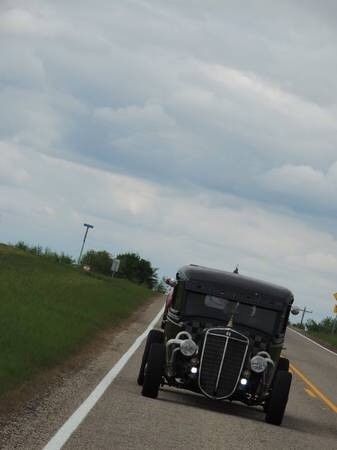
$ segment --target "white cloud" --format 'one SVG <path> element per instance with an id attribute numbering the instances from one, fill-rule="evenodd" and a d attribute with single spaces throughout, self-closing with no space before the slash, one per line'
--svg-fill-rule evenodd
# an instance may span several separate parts
<path id="1" fill-rule="evenodd" d="M 337 211 L 337 161 L 329 167 L 329 169 L 325 172 L 303 165 L 299 166 L 291 165 L 286 165 L 270 170 L 261 178 L 261 182 L 269 191 L 274 192 L 295 200 L 299 205 L 304 204 L 310 211 L 310 204 L 312 210 Z"/>
<path id="2" fill-rule="evenodd" d="M 181 264 L 193 262 L 231 270 L 239 262 L 242 272 L 282 284 L 293 289 L 300 301 L 305 294 L 305 300 L 312 308 L 317 309 L 317 298 L 325 305 L 320 313 L 328 312 L 327 292 L 319 287 L 320 283 L 330 290 L 334 288 L 334 278 L 337 268 L 337 243 L 333 236 L 304 224 L 300 220 L 266 210 L 262 205 L 226 195 L 204 190 L 202 195 L 193 189 L 184 191 L 174 188 L 164 188 L 158 184 L 57 159 L 9 144 L 2 144 L 2 159 L 8 168 L 13 162 L 13 155 L 20 160 L 21 169 L 26 175 L 18 185 L 1 187 L 0 207 L 2 212 L 2 220 L 12 224 L 11 232 L 17 239 L 24 239 L 28 236 L 41 244 L 51 246 L 50 240 L 61 249 L 66 242 L 75 255 L 77 250 L 75 238 L 81 231 L 81 223 L 89 219 L 95 226 L 87 245 L 114 251 L 136 249 L 152 259 L 153 263 L 172 273 Z M 318 286 L 299 285 L 298 279 L 320 279 Z M 47 228 L 49 236 L 54 235 L 53 239 L 45 237 Z"/>
<path id="3" fill-rule="evenodd" d="M 95 119 L 108 122 L 109 126 L 112 125 L 120 130 L 124 130 L 129 133 L 131 129 L 133 133 L 145 130 L 148 132 L 172 128 L 175 124 L 172 118 L 168 116 L 161 105 L 150 103 L 141 107 L 136 105 L 128 106 L 121 108 L 117 108 L 115 109 L 106 107 L 94 109 L 93 115 Z"/>
<path id="4" fill-rule="evenodd" d="M 232 93 L 237 93 L 248 101 L 252 101 L 266 108 L 272 112 L 272 110 L 295 121 L 297 125 L 310 129 L 313 126 L 321 129 L 335 131 L 337 130 L 337 118 L 330 111 L 323 108 L 318 105 L 305 100 L 293 94 L 289 93 L 278 86 L 257 76 L 253 73 L 248 73 L 229 67 L 218 65 L 219 64 L 211 65 L 201 64 L 200 69 L 208 78 L 221 84 Z"/>
<path id="5" fill-rule="evenodd" d="M 39 28 L 41 28 L 41 22 L 28 11 L 26 10 L 13 8 L 5 11 L 1 17 L 0 24 L 2 30 L 11 33 L 36 33 Z"/>
<path id="6" fill-rule="evenodd" d="M 21 167 L 22 163 L 22 154 L 13 146 L 7 145 L 4 143 L 0 142 L 0 153 L 1 157 L 0 172 L 0 185 L 11 185 L 18 186 L 27 184 L 31 180 L 30 176 L 25 168 Z"/>

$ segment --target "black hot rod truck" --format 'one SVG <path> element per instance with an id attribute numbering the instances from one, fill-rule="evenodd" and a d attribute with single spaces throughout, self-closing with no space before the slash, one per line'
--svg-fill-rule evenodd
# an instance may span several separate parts
<path id="1" fill-rule="evenodd" d="M 288 289 L 243 276 L 239 274 L 192 265 L 181 267 L 176 276 L 176 280 L 169 281 L 173 289 L 163 317 L 162 329 L 152 329 L 148 336 L 138 377 L 138 384 L 142 386 L 142 395 L 156 399 L 160 385 L 167 385 L 185 389 L 200 393 L 214 400 L 231 400 L 240 401 L 248 405 L 261 405 L 265 413 L 265 420 L 269 423 L 277 425 L 281 424 L 286 406 L 292 378 L 289 368 L 289 361 L 281 355 L 287 324 L 293 301 L 293 295 Z"/>

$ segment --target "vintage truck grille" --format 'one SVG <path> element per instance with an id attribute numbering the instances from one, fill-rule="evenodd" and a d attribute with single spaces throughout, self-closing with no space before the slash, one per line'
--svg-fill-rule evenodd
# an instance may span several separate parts
<path id="1" fill-rule="evenodd" d="M 207 330 L 203 344 L 199 374 L 199 386 L 202 392 L 209 397 L 223 399 L 229 397 L 235 390 L 238 383 L 246 356 L 249 342 L 248 338 L 230 328 L 215 328 Z"/>

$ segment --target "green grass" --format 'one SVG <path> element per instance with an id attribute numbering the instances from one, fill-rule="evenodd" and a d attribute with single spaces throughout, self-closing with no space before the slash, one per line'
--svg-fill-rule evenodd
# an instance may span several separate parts
<path id="1" fill-rule="evenodd" d="M 325 332 L 311 332 L 306 334 L 309 336 L 311 336 L 315 338 L 315 337 L 319 339 L 323 342 L 325 342 L 331 345 L 337 349 L 337 331 L 333 334 Z"/>
<path id="2" fill-rule="evenodd" d="M 30 378 L 41 369 L 51 367 L 64 359 L 86 342 L 102 328 L 116 324 L 129 315 L 140 304 L 152 296 L 150 290 L 124 280 L 92 276 L 70 266 L 56 263 L 40 257 L 31 255 L 9 246 L 0 244 L 0 396 L 5 392 Z"/>
<path id="3" fill-rule="evenodd" d="M 307 330 L 305 333 L 306 336 L 311 337 L 315 339 L 316 338 L 323 344 L 325 343 L 336 348 L 337 350 L 337 329 L 334 334 L 331 334 L 331 331 L 317 331 Z M 304 333 L 304 327 L 300 327 L 296 324 L 291 325 L 296 328 L 301 332 Z"/>

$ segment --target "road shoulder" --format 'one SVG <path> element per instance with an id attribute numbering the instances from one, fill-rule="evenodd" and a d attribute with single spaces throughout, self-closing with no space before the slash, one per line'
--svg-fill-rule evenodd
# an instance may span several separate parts
<path id="1" fill-rule="evenodd" d="M 327 342 L 322 340 L 315 336 L 313 336 L 303 331 L 302 330 L 292 326 L 289 326 L 289 330 L 290 329 L 295 332 L 312 341 L 317 344 L 318 344 L 331 352 L 335 353 L 337 356 L 337 348 Z"/>

